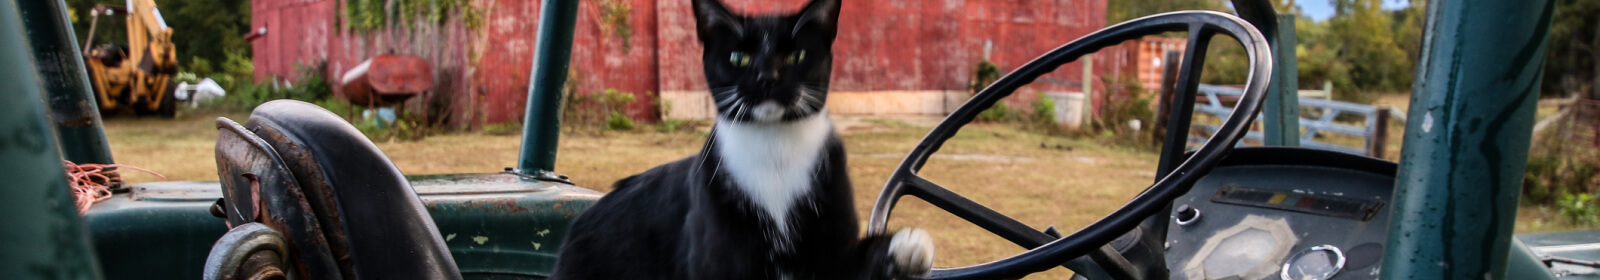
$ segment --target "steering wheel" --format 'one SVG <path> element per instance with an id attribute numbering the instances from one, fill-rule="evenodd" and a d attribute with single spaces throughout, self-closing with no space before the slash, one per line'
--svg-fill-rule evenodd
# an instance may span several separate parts
<path id="1" fill-rule="evenodd" d="M 1204 11 L 1186 11 L 1153 15 L 1118 24 L 1095 32 L 1057 48 L 997 80 L 960 107 L 937 126 L 912 150 L 890 177 L 874 206 L 868 226 L 869 236 L 887 233 L 888 218 L 897 201 L 904 195 L 912 195 L 1030 250 L 1014 256 L 973 266 L 934 269 L 924 279 L 983 279 L 1016 278 L 1051 268 L 1092 253 L 1119 236 L 1132 230 L 1143 220 L 1164 211 L 1166 205 L 1188 191 L 1192 185 L 1231 152 L 1235 144 L 1248 130 L 1264 99 L 1272 67 L 1267 41 L 1255 28 L 1242 19 L 1223 13 Z M 1225 35 L 1243 43 L 1250 65 L 1243 95 L 1217 132 L 1191 156 L 1119 209 L 1078 231 L 1058 239 L 955 193 L 916 174 L 934 152 L 980 113 L 1026 84 L 1066 63 L 1103 48 L 1145 36 L 1187 30 L 1189 43 L 1183 59 L 1175 95 L 1179 108 L 1192 108 L 1206 46 L 1214 35 Z M 1165 145 L 1185 145 L 1180 142 Z"/>

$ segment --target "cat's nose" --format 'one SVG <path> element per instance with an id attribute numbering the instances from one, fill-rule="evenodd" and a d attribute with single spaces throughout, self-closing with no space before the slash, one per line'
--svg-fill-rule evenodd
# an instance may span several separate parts
<path id="1" fill-rule="evenodd" d="M 776 69 L 767 69 L 758 72 L 756 79 L 758 83 L 762 86 L 769 87 L 774 85 L 778 82 L 779 75 Z"/>

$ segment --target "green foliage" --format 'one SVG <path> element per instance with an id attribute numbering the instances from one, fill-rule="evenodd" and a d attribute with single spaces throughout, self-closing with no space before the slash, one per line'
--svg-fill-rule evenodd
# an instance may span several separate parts
<path id="1" fill-rule="evenodd" d="M 997 102 L 989 108 L 979 113 L 977 117 L 977 121 L 984 122 L 1007 122 L 1017 120 L 1021 114 L 1021 112 L 1012 108 L 1002 100 Z"/>
<path id="2" fill-rule="evenodd" d="M 656 127 L 658 132 L 682 132 L 693 131 L 693 129 L 697 123 L 692 121 L 677 119 L 664 119 Z"/>
<path id="3" fill-rule="evenodd" d="M 1600 15 L 1600 1 L 1588 0 L 1556 0 L 1556 6 L 1550 27 L 1542 85 L 1542 96 L 1566 96 L 1566 94 L 1574 94 L 1600 100 L 1600 74 L 1597 66 L 1600 62 L 1600 18 L 1594 15 Z"/>
<path id="4" fill-rule="evenodd" d="M 1032 124 L 1047 128 L 1055 126 L 1055 101 L 1041 92 L 1035 100 L 1030 104 L 1033 110 L 1029 115 L 1028 119 Z"/>
<path id="5" fill-rule="evenodd" d="M 1221 0 L 1115 0 L 1106 2 L 1108 24 L 1114 24 L 1140 17 L 1152 15 L 1164 12 L 1183 10 L 1204 10 L 1227 11 L 1227 6 Z"/>
<path id="6" fill-rule="evenodd" d="M 521 132 L 522 128 L 520 123 L 513 121 L 508 121 L 483 127 L 482 133 L 486 135 L 501 136 L 517 135 Z"/>
<path id="7" fill-rule="evenodd" d="M 320 62 L 317 66 L 301 68 L 302 74 L 298 85 L 278 85 L 267 83 L 260 84 L 251 82 L 253 67 L 249 59 L 230 51 L 229 60 L 223 64 L 223 75 L 211 77 L 228 92 L 220 101 L 202 106 L 201 111 L 224 112 L 247 112 L 268 101 L 278 99 L 292 99 L 315 103 L 324 102 L 328 99 L 332 99 L 331 87 L 323 77 L 323 67 Z M 329 106 L 322 106 L 333 111 Z"/>
<path id="8" fill-rule="evenodd" d="M 1348 63 L 1348 73 L 1357 90 L 1367 92 L 1410 88 L 1413 74 L 1411 60 L 1397 42 L 1395 30 L 1398 26 L 1393 22 L 1393 18 L 1381 10 L 1381 0 L 1335 0 L 1336 14 L 1327 21 L 1328 37 L 1322 43 L 1331 44 L 1341 60 Z M 1422 28 L 1418 25 L 1403 28 Z M 1418 5 L 1411 9 L 1422 9 Z M 1414 21 L 1417 25 L 1422 22 Z"/>
<path id="9" fill-rule="evenodd" d="M 189 60 L 189 65 L 184 67 L 186 72 L 189 72 L 202 77 L 208 77 L 216 71 L 208 59 L 201 57 L 191 57 Z"/>
<path id="10" fill-rule="evenodd" d="M 194 84 L 200 81 L 200 79 L 195 73 L 187 72 L 179 72 L 174 76 L 173 81 L 175 83 L 185 83 Z"/>
<path id="11" fill-rule="evenodd" d="M 191 60 L 184 70 L 205 77 L 211 75 L 211 70 L 192 69 L 197 66 L 192 60 L 225 61 L 227 52 L 239 52 L 245 57 L 250 57 L 250 44 L 239 35 L 251 32 L 251 1 L 225 0 L 155 0 L 166 22 L 173 30 L 172 41 L 176 46 L 177 56 L 182 60 Z M 125 0 L 65 0 L 72 16 L 79 19 L 72 22 L 77 38 L 86 38 L 92 21 L 88 12 L 97 4 L 116 6 L 126 6 Z M 124 18 L 119 16 L 100 16 L 98 20 L 92 44 L 128 44 L 127 30 Z M 79 43 L 92 43 L 81 39 Z"/>
<path id="12" fill-rule="evenodd" d="M 1154 94 L 1143 89 L 1139 82 L 1132 77 L 1126 76 L 1119 80 L 1113 80 L 1107 76 L 1102 82 L 1106 87 L 1105 104 L 1099 116 L 1094 119 L 1090 126 L 1095 130 L 1107 136 L 1106 142 L 1122 145 L 1134 144 L 1135 147 L 1147 147 L 1142 140 L 1146 134 L 1132 129 L 1128 124 L 1131 120 L 1138 120 L 1142 123 L 1141 130 L 1151 130 L 1154 126 L 1155 114 L 1151 106 Z"/>
<path id="13" fill-rule="evenodd" d="M 626 107 L 637 99 L 632 92 L 625 92 L 612 88 L 589 94 L 579 94 L 575 72 L 569 76 L 567 88 L 564 92 L 564 103 L 561 110 L 563 126 L 571 129 L 575 132 L 580 129 L 590 129 L 629 130 L 634 127 L 633 120 L 629 118 L 625 112 Z"/>
<path id="14" fill-rule="evenodd" d="M 1566 218 L 1570 223 L 1587 226 L 1600 225 L 1600 205 L 1596 205 L 1596 198 L 1587 193 L 1571 194 L 1563 194 L 1558 204 L 1558 207 L 1562 216 Z"/>
<path id="15" fill-rule="evenodd" d="M 631 48 L 631 39 L 632 31 L 631 24 L 629 20 L 632 8 L 630 4 L 623 0 L 604 0 L 599 4 L 600 10 L 600 26 L 604 29 L 608 30 L 615 37 L 621 40 L 624 54 L 630 52 Z"/>
<path id="16" fill-rule="evenodd" d="M 606 127 L 611 130 L 631 130 L 635 127 L 633 121 L 626 115 L 620 112 L 612 112 L 608 118 Z"/>
<path id="17" fill-rule="evenodd" d="M 1004 74 L 998 67 L 998 66 L 989 61 L 985 60 L 979 63 L 975 68 L 974 75 L 969 85 L 969 91 L 975 93 L 980 91 L 988 86 Z"/>
<path id="18" fill-rule="evenodd" d="M 1297 45 L 1296 56 L 1298 63 L 1298 84 L 1303 88 L 1313 88 L 1326 82 L 1332 83 L 1335 89 L 1335 99 L 1360 103 L 1369 103 L 1377 98 L 1378 92 L 1406 90 L 1411 86 L 1414 64 L 1420 53 L 1425 2 L 1414 0 L 1406 9 L 1395 11 L 1382 10 L 1380 0 L 1334 0 L 1337 10 L 1334 16 L 1323 22 L 1315 22 L 1305 17 L 1297 17 L 1295 24 Z M 1220 39 L 1211 41 L 1201 82 L 1215 84 L 1242 84 L 1248 72 L 1244 49 L 1233 40 Z M 1274 1 L 1281 11 L 1287 4 Z"/>
<path id="19" fill-rule="evenodd" d="M 218 81 L 223 87 L 228 88 L 231 93 L 233 86 L 238 86 L 252 83 L 253 80 L 254 70 L 252 59 L 246 54 L 241 51 L 230 51 L 225 54 L 225 59 L 222 65 L 222 73 L 211 73 L 220 76 L 212 78 Z"/>
<path id="20" fill-rule="evenodd" d="M 1568 194 L 1583 193 L 1593 193 L 1600 190 L 1593 187 L 1600 184 L 1600 163 L 1593 160 L 1600 152 L 1587 145 L 1572 145 L 1570 135 L 1588 133 L 1569 130 L 1565 131 L 1562 127 L 1571 127 L 1571 123 L 1556 125 L 1556 129 L 1548 129 L 1535 135 L 1527 159 L 1523 181 L 1522 200 L 1527 203 L 1543 205 L 1560 204 L 1560 196 Z M 1571 122 L 1575 119 L 1567 119 L 1563 122 Z"/>
<path id="21" fill-rule="evenodd" d="M 345 0 L 344 16 L 348 27 L 357 31 L 368 31 L 389 27 L 396 24 L 412 27 L 418 23 L 425 23 L 437 25 L 445 23 L 449 17 L 456 17 L 468 28 L 474 30 L 480 29 L 483 23 L 482 11 L 478 8 L 471 4 L 472 0 Z"/>
<path id="22" fill-rule="evenodd" d="M 1026 109 L 1015 108 L 1004 101 L 997 102 L 989 108 L 979 113 L 976 120 L 980 122 L 997 122 L 1018 124 L 1028 128 L 1049 132 L 1055 132 L 1055 101 L 1041 92 L 1034 101 L 1032 101 Z"/>
<path id="23" fill-rule="evenodd" d="M 426 128 L 420 124 L 425 123 L 421 119 L 408 112 L 397 112 L 397 119 L 391 124 L 385 124 L 379 123 L 374 117 L 372 120 L 358 121 L 352 123 L 357 129 L 374 142 L 413 141 L 421 140 L 427 136 L 428 132 Z"/>

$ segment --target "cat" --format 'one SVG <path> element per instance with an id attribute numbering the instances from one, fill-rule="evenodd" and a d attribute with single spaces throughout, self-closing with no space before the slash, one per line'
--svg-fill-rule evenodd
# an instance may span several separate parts
<path id="1" fill-rule="evenodd" d="M 914 229 L 901 230 L 892 236 L 861 237 L 846 166 L 846 152 L 828 117 L 825 104 L 832 64 L 832 45 L 836 36 L 841 0 L 814 0 L 794 15 L 736 16 L 716 0 L 692 0 L 699 40 L 704 45 L 703 66 L 717 114 L 711 134 L 700 153 L 615 182 L 612 191 L 574 219 L 550 279 L 882 279 L 926 274 L 931 268 L 933 249 L 928 233 Z"/>

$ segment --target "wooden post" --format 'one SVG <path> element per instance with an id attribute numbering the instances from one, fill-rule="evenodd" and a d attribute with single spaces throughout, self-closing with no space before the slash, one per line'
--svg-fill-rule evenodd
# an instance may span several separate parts
<path id="1" fill-rule="evenodd" d="M 1167 138 L 1166 132 L 1174 93 L 1177 76 L 1178 66 L 1181 54 L 1176 51 L 1167 51 L 1164 56 L 1163 65 L 1163 74 L 1157 99 L 1158 107 L 1156 111 L 1154 128 L 1150 131 L 1153 133 L 1152 141 L 1159 144 Z M 1177 143 L 1183 146 L 1184 143 Z"/>
<path id="2" fill-rule="evenodd" d="M 1382 159 L 1385 155 L 1390 115 L 1390 108 L 1378 108 L 1375 112 L 1375 121 L 1373 133 L 1370 136 L 1368 148 L 1369 152 L 1369 156 Z"/>

